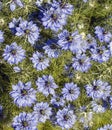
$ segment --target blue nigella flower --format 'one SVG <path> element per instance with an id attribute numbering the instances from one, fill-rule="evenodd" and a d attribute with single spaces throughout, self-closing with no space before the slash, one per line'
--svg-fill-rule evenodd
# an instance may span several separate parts
<path id="1" fill-rule="evenodd" d="M 9 23 L 9 27 L 12 33 L 15 34 L 16 34 L 17 31 L 16 30 L 17 27 L 19 27 L 19 24 L 22 22 L 22 18 L 20 16 L 18 19 L 14 18 L 13 17 L 12 22 Z"/>
<path id="2" fill-rule="evenodd" d="M 31 58 L 32 62 L 34 65 L 33 64 L 34 68 L 35 68 L 39 71 L 46 69 L 49 65 L 49 59 L 44 56 L 46 55 L 42 55 L 44 54 L 38 52 L 37 50 L 34 54 L 33 52 L 33 57 Z"/>
<path id="3" fill-rule="evenodd" d="M 112 41 L 111 41 L 108 46 L 108 47 L 110 51 L 111 57 L 112 55 Z"/>
<path id="4" fill-rule="evenodd" d="M 43 75 L 41 78 L 40 76 L 36 82 L 36 85 L 39 87 L 37 88 L 39 92 L 43 93 L 46 97 L 47 96 L 50 94 L 54 95 L 55 93 L 54 89 L 58 88 L 58 87 L 54 81 L 53 77 L 50 75 Z"/>
<path id="5" fill-rule="evenodd" d="M 43 27 L 44 26 L 46 29 L 50 29 L 57 32 L 58 31 L 63 28 L 63 27 L 66 23 L 67 16 L 63 13 L 62 12 L 60 8 L 56 8 L 50 7 L 50 9 L 46 11 L 46 9 L 43 13 L 43 16 L 41 20 L 42 20 Z"/>
<path id="6" fill-rule="evenodd" d="M 82 37 L 78 32 L 78 31 L 73 32 L 72 34 L 67 31 L 68 30 L 62 30 L 64 31 L 59 34 L 58 35 L 58 40 L 59 38 L 58 42 L 59 46 L 64 50 L 69 50 L 73 52 L 74 53 L 78 53 L 85 52 L 87 48 L 87 44 L 86 41 L 83 40 Z"/>
<path id="7" fill-rule="evenodd" d="M 0 29 L 0 43 L 4 42 L 4 31 L 3 33 Z"/>
<path id="8" fill-rule="evenodd" d="M 105 29 L 99 26 L 96 26 L 95 29 L 95 33 L 98 38 L 100 42 L 104 42 L 109 43 L 112 38 L 112 34 L 110 32 L 106 32 Z"/>
<path id="9" fill-rule="evenodd" d="M 112 124 L 108 124 L 103 127 L 96 129 L 99 130 L 112 130 Z"/>
<path id="10" fill-rule="evenodd" d="M 18 6 L 22 8 L 24 7 L 24 4 L 20 1 L 22 0 L 11 0 L 10 6 L 10 10 L 13 11 L 17 8 L 15 7 Z"/>
<path id="11" fill-rule="evenodd" d="M 48 106 L 50 105 L 47 103 L 42 102 L 40 103 L 36 103 L 35 107 L 34 105 L 34 110 L 33 114 L 37 121 L 37 122 L 41 122 L 45 123 L 46 120 L 51 118 L 50 117 L 52 114 L 52 110 L 51 112 L 52 108 Z"/>
<path id="12" fill-rule="evenodd" d="M 55 0 L 53 0 L 53 1 L 52 5 L 51 3 L 52 7 L 56 8 L 60 8 L 61 12 L 67 15 L 71 15 L 74 9 L 73 5 L 72 5 L 66 1 L 59 0 L 58 2 Z"/>
<path id="13" fill-rule="evenodd" d="M 78 88 L 76 83 L 75 85 L 72 81 L 71 83 L 65 83 L 65 85 L 63 89 L 62 90 L 63 98 L 67 100 L 68 101 L 73 101 L 77 99 L 80 93 L 79 86 Z"/>
<path id="14" fill-rule="evenodd" d="M 102 47 L 98 47 L 91 49 L 91 56 L 92 60 L 96 61 L 100 63 L 108 61 L 110 57 L 111 53 L 109 49 L 105 49 L 107 48 L 104 46 L 100 46 Z"/>
<path id="15" fill-rule="evenodd" d="M 29 21 L 21 21 L 18 28 L 17 26 L 16 29 L 16 34 L 14 35 L 21 36 L 26 36 L 28 38 L 28 42 L 32 45 L 34 45 L 37 40 L 38 42 L 39 34 L 39 29 L 36 25 L 35 23 L 34 25 L 32 21 L 28 22 Z"/>
<path id="16" fill-rule="evenodd" d="M 106 82 L 104 82 L 100 80 L 94 80 L 92 84 L 88 84 L 85 86 L 86 92 L 88 96 L 88 97 L 92 97 L 93 101 L 95 99 L 106 99 L 109 95 L 110 97 L 111 90 L 111 86 Z"/>
<path id="17" fill-rule="evenodd" d="M 4 52 L 2 56 L 4 57 L 4 61 L 5 60 L 10 64 L 18 64 L 20 61 L 21 63 L 24 58 L 25 60 L 25 50 L 22 49 L 22 47 L 17 45 L 15 41 L 14 43 L 13 43 L 10 45 L 6 45 L 6 49 L 5 47 Z"/>
<path id="18" fill-rule="evenodd" d="M 97 101 L 92 101 L 91 104 L 93 111 L 97 113 L 104 113 L 106 111 L 106 107 L 103 105 L 105 105 L 103 101 L 104 100 L 95 100 Z"/>
<path id="19" fill-rule="evenodd" d="M 72 65 L 74 69 L 74 70 L 83 72 L 87 72 L 91 67 L 91 59 L 84 54 L 80 55 L 79 53 L 78 55 L 75 56 L 77 57 L 72 58 L 73 64 Z"/>
<path id="20" fill-rule="evenodd" d="M 12 85 L 12 87 L 13 91 L 10 92 L 10 96 L 14 99 L 14 103 L 19 107 L 24 107 L 28 106 L 31 107 L 34 102 L 35 104 L 36 98 L 36 90 L 34 90 L 31 86 L 31 82 L 28 82 L 24 84 L 23 82 L 19 81 L 18 84 L 14 85 Z"/>
<path id="21" fill-rule="evenodd" d="M 13 121 L 12 126 L 14 129 L 15 130 L 37 130 L 36 125 L 37 127 L 37 123 L 36 120 L 32 114 L 30 113 L 23 112 L 13 118 Z"/>
<path id="22" fill-rule="evenodd" d="M 59 48 L 57 44 L 57 41 L 52 39 L 53 40 L 48 40 L 46 44 L 43 48 L 44 49 L 46 54 L 48 54 L 48 57 L 53 58 L 57 58 L 59 56 L 60 52 Z"/>
<path id="23" fill-rule="evenodd" d="M 76 117 L 73 111 L 74 110 L 70 110 L 66 108 L 62 108 L 64 109 L 58 111 L 56 116 L 57 120 L 57 124 L 63 129 L 67 129 L 67 130 L 71 128 L 72 128 L 76 121 Z"/>
<path id="24" fill-rule="evenodd" d="M 64 106 L 65 102 L 64 97 L 63 99 L 62 95 L 53 95 L 53 97 L 52 97 L 50 102 L 54 107 L 59 108 L 61 107 L 59 106 Z"/>

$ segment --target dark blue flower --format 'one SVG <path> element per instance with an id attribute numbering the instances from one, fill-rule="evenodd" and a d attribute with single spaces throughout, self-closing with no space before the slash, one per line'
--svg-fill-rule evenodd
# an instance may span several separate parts
<path id="1" fill-rule="evenodd" d="M 20 1 L 22 0 L 11 0 L 10 6 L 10 10 L 13 11 L 17 8 L 15 7 L 18 6 L 22 8 L 24 7 L 24 4 Z"/>
<path id="2" fill-rule="evenodd" d="M 15 41 L 14 43 L 13 43 L 10 45 L 6 45 L 6 49 L 5 47 L 3 55 L 4 59 L 5 60 L 10 64 L 18 64 L 20 61 L 21 63 L 24 58 L 25 60 L 25 50 L 22 49 L 22 47 L 17 45 Z"/>
<path id="3" fill-rule="evenodd" d="M 34 102 L 35 104 L 36 98 L 36 90 L 34 90 L 31 86 L 31 82 L 28 82 L 24 84 L 23 82 L 19 81 L 18 84 L 14 85 L 12 85 L 13 91 L 10 92 L 11 97 L 14 99 L 14 102 L 17 106 L 22 107 L 30 106 L 31 107 Z"/>
<path id="4" fill-rule="evenodd" d="M 101 47 L 92 48 L 91 51 L 91 56 L 92 60 L 96 61 L 100 63 L 108 61 L 111 55 L 111 53 L 109 49 L 105 49 L 107 48 L 105 46 L 101 46 Z"/>
<path id="5" fill-rule="evenodd" d="M 4 42 L 4 31 L 3 33 L 0 29 L 0 43 Z"/>
<path id="6" fill-rule="evenodd" d="M 99 26 L 96 26 L 95 29 L 95 33 L 98 38 L 100 42 L 104 42 L 109 43 L 112 38 L 112 34 L 110 32 L 106 32 L 105 29 Z"/>
<path id="7" fill-rule="evenodd" d="M 76 83 L 75 85 L 72 81 L 71 83 L 65 83 L 65 85 L 63 89 L 62 90 L 63 98 L 67 100 L 68 101 L 72 101 L 76 100 L 79 96 L 80 92 L 79 87 L 78 88 Z"/>
<path id="8" fill-rule="evenodd" d="M 77 55 L 76 56 L 76 57 L 72 59 L 73 63 L 72 65 L 74 69 L 74 70 L 83 72 L 87 72 L 91 67 L 91 59 L 84 54 L 80 55 L 81 54 Z"/>
<path id="9" fill-rule="evenodd" d="M 33 115 L 34 114 L 24 112 L 20 113 L 17 117 L 16 115 L 13 119 L 12 127 L 15 129 L 13 130 L 37 130 L 36 125 L 37 127 L 37 123 L 36 120 Z"/>
<path id="10" fill-rule="evenodd" d="M 40 76 L 36 82 L 36 85 L 39 87 L 37 88 L 39 92 L 43 93 L 46 97 L 47 96 L 50 94 L 54 95 L 55 93 L 54 89 L 58 88 L 58 87 L 54 81 L 53 77 L 50 75 L 43 75 L 41 78 Z"/>
<path id="11" fill-rule="evenodd" d="M 48 54 L 48 57 L 53 58 L 57 58 L 59 56 L 60 52 L 58 45 L 56 40 L 48 40 L 46 44 L 43 48 L 44 49 L 46 54 Z"/>
<path id="12" fill-rule="evenodd" d="M 46 55 L 42 55 L 44 54 L 38 52 L 37 50 L 34 54 L 33 52 L 33 57 L 31 58 L 32 62 L 34 65 L 33 64 L 34 68 L 35 68 L 39 71 L 46 69 L 49 65 L 49 59 L 44 56 Z"/>
<path id="13" fill-rule="evenodd" d="M 60 8 L 56 8 L 50 7 L 50 9 L 46 11 L 47 10 L 44 11 L 42 19 L 41 18 L 43 26 L 45 26 L 46 29 L 50 29 L 57 32 L 59 30 L 63 28 L 63 27 L 66 23 L 67 16 L 63 13 L 62 13 Z"/>
<path id="14" fill-rule="evenodd" d="M 85 86 L 86 92 L 88 96 L 88 97 L 92 97 L 94 99 L 106 99 L 109 95 L 110 97 L 111 90 L 111 86 L 106 82 L 104 82 L 100 80 L 94 80 L 92 84 L 88 84 Z"/>
<path id="15" fill-rule="evenodd" d="M 74 110 L 70 110 L 66 108 L 62 108 L 64 109 L 58 111 L 56 116 L 57 120 L 57 124 L 63 129 L 67 129 L 67 130 L 71 128 L 72 128 L 76 121 L 76 116 L 73 111 Z"/>
<path id="16" fill-rule="evenodd" d="M 41 122 L 45 123 L 46 120 L 51 118 L 50 117 L 52 114 L 52 110 L 51 112 L 52 108 L 48 106 L 50 105 L 47 103 L 42 102 L 40 103 L 36 103 L 35 107 L 34 105 L 34 110 L 33 114 L 37 121 L 37 122 Z"/>
<path id="17" fill-rule="evenodd" d="M 16 34 L 14 35 L 21 36 L 26 36 L 27 37 L 30 44 L 33 45 L 34 45 L 37 40 L 38 42 L 39 34 L 39 29 L 36 25 L 35 23 L 34 25 L 32 21 L 28 22 L 29 21 L 21 21 L 18 28 L 17 26 L 16 29 Z"/>

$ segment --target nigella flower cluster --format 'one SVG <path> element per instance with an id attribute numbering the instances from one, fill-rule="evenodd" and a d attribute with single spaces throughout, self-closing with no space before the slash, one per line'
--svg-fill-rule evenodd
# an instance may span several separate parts
<path id="1" fill-rule="evenodd" d="M 67 22 L 67 19 L 68 15 L 71 15 L 73 10 L 73 6 L 70 4 L 66 2 L 61 1 L 61 0 L 58 2 L 54 0 L 52 3 L 50 1 L 50 6 L 46 11 L 45 8 L 42 12 L 42 16 L 41 20 L 43 25 L 46 29 L 50 29 L 56 32 L 63 28 L 64 24 L 65 26 Z M 44 7 L 45 6 L 41 7 L 44 8 Z"/>
<path id="2" fill-rule="evenodd" d="M 24 36 L 27 38 L 28 38 L 28 42 L 32 45 L 34 45 L 37 40 L 38 42 L 39 34 L 39 29 L 36 24 L 33 23 L 33 21 L 28 22 L 27 20 L 22 20 L 22 18 L 21 17 L 17 18 L 19 19 L 13 18 L 12 22 L 9 23 L 9 27 L 13 33 L 17 36 L 21 36 L 19 37 Z"/>

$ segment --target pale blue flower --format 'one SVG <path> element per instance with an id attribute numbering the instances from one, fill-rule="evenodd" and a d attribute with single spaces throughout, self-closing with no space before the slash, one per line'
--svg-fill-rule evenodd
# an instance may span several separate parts
<path id="1" fill-rule="evenodd" d="M 50 105 L 47 103 L 42 102 L 40 103 L 36 103 L 36 104 L 33 109 L 34 109 L 33 114 L 37 121 L 37 122 L 41 122 L 45 123 L 46 120 L 51 118 L 50 117 L 52 114 L 52 110 L 51 112 L 52 108 L 48 106 Z"/>
<path id="2" fill-rule="evenodd" d="M 13 121 L 12 126 L 14 129 L 15 130 L 37 130 L 36 125 L 37 127 L 37 123 L 36 120 L 33 115 L 34 114 L 23 112 L 13 118 Z"/>
<path id="3" fill-rule="evenodd" d="M 31 82 L 30 81 L 26 83 L 24 83 L 20 81 L 19 80 L 18 84 L 14 85 L 12 85 L 12 89 L 14 89 L 10 92 L 10 96 L 14 99 L 14 103 L 19 107 L 24 107 L 28 106 L 31 107 L 33 103 L 34 104 L 36 100 L 36 90 L 34 90 L 31 86 Z"/>
<path id="4" fill-rule="evenodd" d="M 22 0 L 12 0 L 10 4 L 10 10 L 13 11 L 17 8 L 15 7 L 18 6 L 22 8 L 24 7 L 24 4 L 20 1 Z"/>
<path id="5" fill-rule="evenodd" d="M 49 66 L 49 62 L 50 62 L 48 58 L 44 55 L 43 54 L 38 52 L 37 50 L 34 54 L 33 52 L 33 57 L 29 59 L 33 60 L 32 61 L 33 65 L 33 67 L 37 69 L 37 71 L 40 71 L 45 69 Z"/>
<path id="6" fill-rule="evenodd" d="M 26 56 L 25 55 L 25 50 L 21 48 L 23 47 L 19 46 L 18 46 L 16 42 L 15 42 L 10 45 L 6 45 L 6 49 L 5 47 L 4 52 L 2 56 L 4 57 L 4 61 L 5 60 L 10 64 L 18 64 L 18 63 L 23 61 L 23 58 L 24 60 Z"/>

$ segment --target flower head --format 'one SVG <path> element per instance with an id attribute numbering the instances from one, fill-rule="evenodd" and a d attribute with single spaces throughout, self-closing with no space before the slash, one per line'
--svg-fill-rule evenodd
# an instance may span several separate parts
<path id="1" fill-rule="evenodd" d="M 12 85 L 12 87 L 13 91 L 10 92 L 10 96 L 14 99 L 14 102 L 17 106 L 22 107 L 30 106 L 31 107 L 34 102 L 35 104 L 36 98 L 36 90 L 34 90 L 31 86 L 31 82 L 28 82 L 24 84 L 23 82 L 19 81 L 18 84 L 14 85 Z"/>
<path id="2" fill-rule="evenodd" d="M 64 106 L 65 102 L 64 98 L 60 95 L 52 95 L 54 96 L 50 99 L 52 100 L 50 101 L 53 106 L 57 108 L 60 108 L 60 106 Z"/>
<path id="3" fill-rule="evenodd" d="M 13 121 L 12 126 L 14 129 L 15 130 L 37 130 L 36 125 L 37 127 L 37 123 L 34 117 L 31 113 L 29 113 L 23 112 L 18 115 L 19 116 L 14 117 Z"/>
<path id="4" fill-rule="evenodd" d="M 111 90 L 111 86 L 106 82 L 104 82 L 100 80 L 94 80 L 92 84 L 89 84 L 85 86 L 86 92 L 88 96 L 93 98 L 94 99 L 106 99 L 109 95 L 110 97 Z"/>
<path id="5" fill-rule="evenodd" d="M 72 67 L 73 65 L 74 70 L 83 72 L 87 72 L 91 67 L 91 59 L 84 54 L 80 55 L 80 54 L 75 56 L 77 57 L 72 59 L 73 62 Z"/>
<path id="6" fill-rule="evenodd" d="M 16 31 L 15 35 L 20 36 L 24 36 L 24 35 L 28 38 L 28 42 L 32 45 L 34 45 L 37 40 L 38 42 L 39 34 L 39 29 L 36 25 L 35 23 L 34 25 L 32 21 L 28 22 L 29 21 L 21 21 L 19 25 L 19 27 L 16 27 Z"/>
<path id="7" fill-rule="evenodd" d="M 38 71 L 46 69 L 49 65 L 49 59 L 47 58 L 42 54 L 37 51 L 34 53 L 33 52 L 33 57 L 31 58 L 32 62 L 34 65 L 33 64 L 34 68 L 36 68 Z"/>
<path id="8" fill-rule="evenodd" d="M 50 75 L 43 75 L 41 78 L 40 76 L 36 82 L 36 85 L 39 87 L 37 88 L 39 92 L 43 93 L 46 97 L 47 96 L 50 94 L 54 95 L 55 93 L 54 89 L 58 88 L 58 87 L 55 83 L 53 77 Z"/>
<path id="9" fill-rule="evenodd" d="M 102 47 L 98 47 L 91 49 L 91 56 L 92 60 L 96 61 L 100 63 L 108 61 L 110 57 L 111 53 L 109 49 L 105 49 L 107 48 L 104 46 L 100 46 Z"/>
<path id="10" fill-rule="evenodd" d="M 48 40 L 46 44 L 43 48 L 44 49 L 46 54 L 48 54 L 48 57 L 53 58 L 57 58 L 59 55 L 59 51 L 58 47 L 57 42 L 56 40 Z"/>
<path id="11" fill-rule="evenodd" d="M 62 30 L 64 31 L 59 34 L 58 35 L 58 39 L 59 39 L 58 41 L 59 47 L 60 45 L 63 50 L 69 50 L 73 52 L 74 53 L 81 53 L 86 51 L 87 47 L 87 42 L 82 39 L 82 37 L 78 32 L 78 31 L 73 32 L 72 34 L 67 31 L 68 30 Z"/>
<path id="12" fill-rule="evenodd" d="M 51 109 L 52 111 L 51 106 L 50 108 L 48 103 L 40 102 L 42 103 L 36 103 L 36 105 L 34 107 L 34 112 L 33 113 L 36 118 L 37 122 L 41 122 L 46 123 L 44 122 L 48 119 L 50 119 L 50 117 L 52 114 Z"/>
<path id="13" fill-rule="evenodd" d="M 20 45 L 19 47 L 15 41 L 14 43 L 13 43 L 10 45 L 6 45 L 6 49 L 5 47 L 3 55 L 4 59 L 5 60 L 10 64 L 18 64 L 20 61 L 21 63 L 24 58 L 25 60 L 25 49 L 24 51 Z"/>
<path id="14" fill-rule="evenodd" d="M 50 9 L 48 10 L 46 10 L 43 12 L 43 16 L 41 20 L 42 20 L 43 27 L 44 25 L 46 29 L 50 29 L 57 32 L 58 30 L 64 28 L 62 27 L 66 24 L 66 20 L 67 18 L 65 14 L 61 12 L 61 9 L 59 8 L 50 7 Z"/>
<path id="15" fill-rule="evenodd" d="M 110 42 L 110 41 L 112 38 L 112 34 L 110 32 L 106 32 L 105 29 L 99 26 L 96 26 L 95 29 L 95 33 L 98 38 L 100 42 L 106 42 L 106 43 Z"/>
<path id="16" fill-rule="evenodd" d="M 24 4 L 20 1 L 22 0 L 12 0 L 10 4 L 10 10 L 13 11 L 17 8 L 15 7 L 18 6 L 22 8 L 24 7 Z"/>
<path id="17" fill-rule="evenodd" d="M 73 101 L 77 99 L 80 93 L 79 86 L 78 88 L 76 83 L 75 85 L 72 81 L 71 83 L 66 83 L 63 89 L 62 88 L 62 92 L 64 99 L 66 99 L 68 101 Z"/>
<path id="18" fill-rule="evenodd" d="M 76 116 L 74 114 L 73 110 L 70 110 L 66 108 L 62 108 L 64 109 L 58 111 L 56 116 L 57 120 L 57 124 L 63 129 L 70 129 L 72 126 L 73 128 L 73 126 L 76 121 Z"/>

